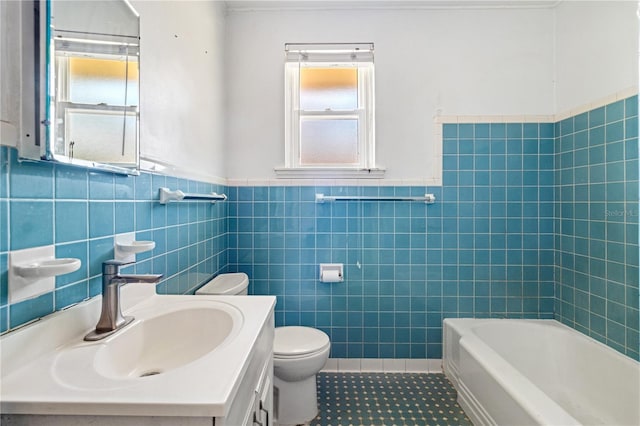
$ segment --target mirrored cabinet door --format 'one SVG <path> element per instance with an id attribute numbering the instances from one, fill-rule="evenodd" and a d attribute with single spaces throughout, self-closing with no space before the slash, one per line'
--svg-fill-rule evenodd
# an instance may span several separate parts
<path id="1" fill-rule="evenodd" d="M 72 0 L 38 0 L 33 3 L 34 18 L 34 72 L 35 76 L 34 97 L 36 101 L 33 144 L 40 148 L 20 150 L 24 157 L 33 159 L 34 153 L 41 159 L 128 173 L 136 173 L 139 161 L 139 100 L 140 86 L 139 63 L 139 16 L 127 0 L 76 1 Z"/>

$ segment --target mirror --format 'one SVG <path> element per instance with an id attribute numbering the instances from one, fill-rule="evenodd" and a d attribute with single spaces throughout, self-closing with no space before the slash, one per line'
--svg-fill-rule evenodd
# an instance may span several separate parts
<path id="1" fill-rule="evenodd" d="M 36 99 L 34 141 L 39 148 L 38 156 L 42 159 L 136 175 L 139 159 L 139 16 L 127 0 L 103 0 L 85 1 L 63 0 L 38 0 L 34 9 L 39 26 L 33 30 L 36 37 L 34 70 L 36 75 L 35 94 Z"/>

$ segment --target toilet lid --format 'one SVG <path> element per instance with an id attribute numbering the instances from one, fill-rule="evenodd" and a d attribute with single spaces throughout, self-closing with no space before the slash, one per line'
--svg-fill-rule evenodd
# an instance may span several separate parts
<path id="1" fill-rule="evenodd" d="M 279 356 L 298 356 L 320 351 L 330 344 L 329 337 L 323 332 L 315 328 L 296 326 L 286 326 L 275 328 L 274 347 L 274 355 Z"/>

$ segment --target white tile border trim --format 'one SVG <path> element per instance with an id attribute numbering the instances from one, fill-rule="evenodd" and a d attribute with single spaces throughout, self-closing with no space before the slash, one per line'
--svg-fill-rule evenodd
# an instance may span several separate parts
<path id="1" fill-rule="evenodd" d="M 567 118 L 578 115 L 583 113 L 638 94 L 638 86 L 633 86 L 610 95 L 563 112 L 549 115 L 438 115 L 434 117 L 434 123 L 439 124 L 470 123 L 468 124 L 486 123 L 555 123 Z M 436 142 L 442 138 L 442 128 L 437 125 L 434 134 L 436 137 Z"/>
<path id="2" fill-rule="evenodd" d="M 166 174 L 182 178 L 200 180 L 210 183 L 237 187 L 252 186 L 394 186 L 442 186 L 441 170 L 436 174 L 440 176 L 427 176 L 405 179 L 311 178 L 263 178 L 259 179 L 243 178 L 226 178 L 210 175 L 195 173 L 182 167 L 176 167 L 153 158 L 141 158 L 141 169 L 148 172 Z M 437 164 L 441 164 L 443 135 L 442 124 L 466 123 L 472 124 L 481 123 L 554 123 L 638 94 L 638 86 L 633 86 L 597 100 L 557 114 L 545 115 L 522 114 L 518 115 L 437 115 L 433 117 L 434 127 L 434 142 L 438 148 L 436 154 L 441 158 Z M 5 125 L 1 130 L 5 131 Z"/>
<path id="3" fill-rule="evenodd" d="M 538 123 L 542 122 L 544 123 L 555 122 L 554 115 L 489 115 L 467 116 L 449 115 L 451 116 L 434 116 L 434 123 L 436 124 L 435 136 L 442 138 L 442 128 L 436 125 L 448 124 L 467 123 L 471 124 L 482 123 Z"/>
<path id="4" fill-rule="evenodd" d="M 330 358 L 321 372 L 375 372 L 398 373 L 442 373 L 442 359 L 397 359 L 359 358 Z"/>
<path id="5" fill-rule="evenodd" d="M 520 115 L 438 115 L 433 117 L 434 127 L 434 142 L 439 151 L 435 154 L 441 158 L 438 164 L 442 164 L 442 159 L 443 124 L 464 123 L 474 124 L 479 123 L 554 123 L 638 94 L 638 86 L 633 86 L 597 100 L 557 114 L 545 115 L 524 114 Z M 438 177 L 426 177 L 406 179 L 284 179 L 280 178 L 254 179 L 228 178 L 225 183 L 229 186 L 381 186 L 442 186 L 441 169 Z"/>
<path id="6" fill-rule="evenodd" d="M 555 115 L 555 122 L 563 120 L 569 117 L 575 116 L 583 113 L 615 102 L 638 94 L 638 86 L 633 86 L 597 100 L 572 109 Z"/>
<path id="7" fill-rule="evenodd" d="M 321 186 L 407 186 L 441 186 L 441 181 L 434 177 L 430 178 L 403 179 L 381 179 L 377 180 L 373 179 L 280 179 L 276 178 L 272 179 L 247 179 L 231 178 L 227 179 L 227 186 L 310 186 L 314 187 Z"/>

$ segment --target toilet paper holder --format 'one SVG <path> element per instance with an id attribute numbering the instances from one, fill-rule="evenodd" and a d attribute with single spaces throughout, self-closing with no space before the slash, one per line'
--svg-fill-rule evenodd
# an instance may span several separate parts
<path id="1" fill-rule="evenodd" d="M 344 267 L 342 263 L 320 263 L 320 274 L 319 278 L 321 282 L 340 282 L 344 281 Z"/>

